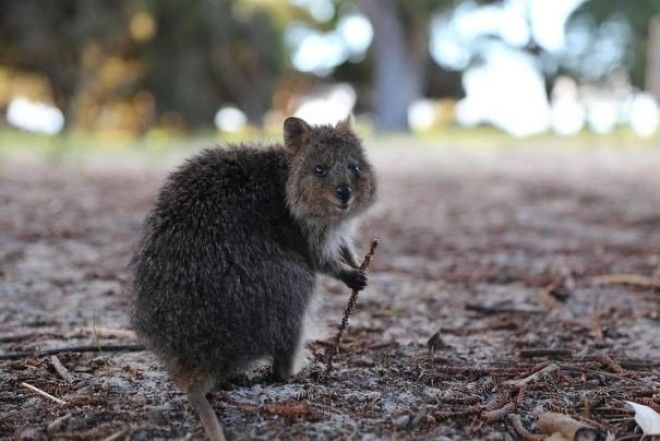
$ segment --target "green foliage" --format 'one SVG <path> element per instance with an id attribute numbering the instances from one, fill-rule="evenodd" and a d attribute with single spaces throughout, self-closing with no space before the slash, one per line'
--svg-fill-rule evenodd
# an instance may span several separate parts
<path id="1" fill-rule="evenodd" d="M 57 105 L 65 111 L 68 123 L 83 128 L 94 128 L 106 108 L 113 103 L 129 102 L 142 91 L 156 98 L 155 116 L 176 115 L 186 125 L 208 125 L 221 102 L 232 102 L 241 107 L 254 122 L 258 122 L 270 105 L 278 79 L 288 64 L 282 38 L 284 28 L 275 15 L 262 8 L 245 8 L 246 0 L 191 0 L 184 3 L 176 0 L 111 1 L 95 0 L 54 0 L 46 2 L 35 0 L 5 0 L 0 11 L 0 66 L 28 73 L 33 72 L 45 75 L 48 79 Z"/>
<path id="2" fill-rule="evenodd" d="M 635 0 L 631 1 L 609 0 L 586 0 L 573 14 L 567 26 L 571 26 L 578 22 L 586 23 L 594 30 L 612 20 L 623 19 L 628 23 L 631 32 L 630 51 L 627 55 L 626 68 L 629 72 L 633 84 L 643 88 L 645 78 L 647 61 L 647 43 L 650 22 L 654 16 L 660 13 L 660 0 Z"/>
<path id="3" fill-rule="evenodd" d="M 3 0 L 0 10 L 0 69 L 43 76 L 55 103 L 64 111 L 70 128 L 89 130 L 110 125 L 126 132 L 142 134 L 152 125 L 170 125 L 180 128 L 209 126 L 218 105 L 235 104 L 245 112 L 252 123 L 261 124 L 264 112 L 272 108 L 288 111 L 285 104 L 292 93 L 310 89 L 320 79 L 295 72 L 290 64 L 290 54 L 284 42 L 285 29 L 293 22 L 301 22 L 322 32 L 333 30 L 342 15 L 364 8 L 366 0 L 334 0 L 336 15 L 326 22 L 316 21 L 305 8 L 293 6 L 288 0 L 116 0 Z M 635 85 L 643 87 L 647 65 L 647 41 L 651 19 L 660 12 L 660 0 L 587 0 L 574 13 L 568 25 L 585 22 L 593 33 L 612 20 L 622 20 L 629 24 L 630 38 L 625 65 Z M 428 52 L 428 23 L 433 14 L 455 7 L 465 0 L 393 0 L 395 13 L 401 26 L 406 54 L 413 54 L 418 65 L 416 75 L 422 78 L 422 93 L 433 92 L 432 84 L 441 84 L 460 89 L 460 84 L 431 62 Z M 347 81 L 355 86 L 361 96 L 357 106 L 374 110 L 375 98 L 392 91 L 375 89 L 378 67 L 376 50 L 362 62 L 339 65 L 328 81 Z M 380 42 L 392 37 L 390 33 L 374 37 Z M 502 0 L 477 0 L 479 4 L 498 3 Z M 378 12 L 382 12 L 385 1 L 378 3 Z M 5 104 L 0 93 L 0 108 Z M 391 52 L 396 45 L 386 45 Z"/>

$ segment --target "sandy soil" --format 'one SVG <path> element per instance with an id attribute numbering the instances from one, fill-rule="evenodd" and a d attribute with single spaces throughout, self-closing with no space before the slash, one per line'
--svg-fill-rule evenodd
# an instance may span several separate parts
<path id="1" fill-rule="evenodd" d="M 634 274 L 660 280 L 660 150 L 568 149 L 554 146 L 504 149 L 452 149 L 388 145 L 370 152 L 381 176 L 382 200 L 360 235 L 362 252 L 374 236 L 380 239 L 367 290 L 361 294 L 330 378 L 322 378 L 323 360 L 349 294 L 337 281 L 322 279 L 320 290 L 325 334 L 310 345 L 311 364 L 287 384 L 265 384 L 266 367 L 216 389 L 209 395 L 230 439 L 521 439 L 513 421 L 517 414 L 528 431 L 539 433 L 536 421 L 541 412 L 552 410 L 571 415 L 619 437 L 640 438 L 625 399 L 660 409 L 660 288 L 592 278 L 612 274 Z M 0 160 L 0 355 L 69 346 L 134 344 L 127 321 L 126 266 L 140 224 L 164 176 L 176 160 L 166 156 L 96 155 L 69 165 L 48 165 L 27 155 L 10 154 Z M 0 439 L 42 440 L 147 439 L 204 439 L 199 421 L 150 353 L 139 351 L 58 353 L 58 358 L 74 378 L 67 382 L 55 369 L 49 356 L 24 356 L 0 361 Z M 24 388 L 24 381 L 67 402 L 61 405 Z M 545 368 L 547 373 L 522 384 L 515 382 Z"/>

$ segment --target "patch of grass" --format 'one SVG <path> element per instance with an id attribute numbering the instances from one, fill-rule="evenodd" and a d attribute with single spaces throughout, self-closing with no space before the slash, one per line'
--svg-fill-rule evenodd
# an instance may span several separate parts
<path id="1" fill-rule="evenodd" d="M 281 134 L 273 129 L 260 130 L 248 129 L 236 134 L 221 134 L 211 131 L 184 134 L 153 128 L 144 137 L 137 139 L 109 132 L 83 133 L 72 133 L 55 136 L 30 133 L 3 127 L 0 131 L 0 159 L 25 155 L 50 163 L 74 166 L 86 158 L 105 159 L 133 157 L 137 160 L 164 161 L 175 158 L 179 159 L 205 147 L 251 141 L 264 143 L 279 142 Z M 555 147 L 560 148 L 652 148 L 660 146 L 660 134 L 647 138 L 639 138 L 628 128 L 621 128 L 607 135 L 601 135 L 587 131 L 568 137 L 548 133 L 522 138 L 513 137 L 492 127 L 482 126 L 471 128 L 448 126 L 422 133 L 413 134 L 400 132 L 379 134 L 366 127 L 358 126 L 356 130 L 364 138 L 367 145 L 372 148 L 383 148 L 413 145 L 424 148 L 444 148 L 493 149 Z"/>

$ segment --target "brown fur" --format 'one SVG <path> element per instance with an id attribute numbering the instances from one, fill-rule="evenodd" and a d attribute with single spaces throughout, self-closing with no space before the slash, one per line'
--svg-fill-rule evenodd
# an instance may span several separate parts
<path id="1" fill-rule="evenodd" d="M 345 122 L 332 126 L 311 127 L 298 118 L 288 118 L 284 125 L 285 148 L 280 145 L 205 150 L 170 175 L 144 225 L 142 237 L 132 265 L 133 323 L 139 336 L 159 357 L 199 414 L 209 437 L 215 440 L 223 439 L 222 428 L 204 395 L 214 383 L 264 357 L 273 358 L 273 378 L 282 380 L 291 375 L 295 357 L 302 340 L 302 323 L 315 287 L 316 273 L 324 273 L 341 280 L 353 289 L 363 289 L 367 283 L 367 276 L 357 268 L 352 248 L 352 224 L 373 202 L 376 190 L 375 178 L 360 141 Z"/>

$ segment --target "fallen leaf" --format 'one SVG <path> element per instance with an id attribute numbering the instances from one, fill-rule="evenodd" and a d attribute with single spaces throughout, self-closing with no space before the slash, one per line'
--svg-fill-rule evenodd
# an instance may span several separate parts
<path id="1" fill-rule="evenodd" d="M 645 435 L 660 435 L 660 414 L 653 409 L 647 406 L 628 401 L 626 401 L 635 411 L 634 419 Z"/>

